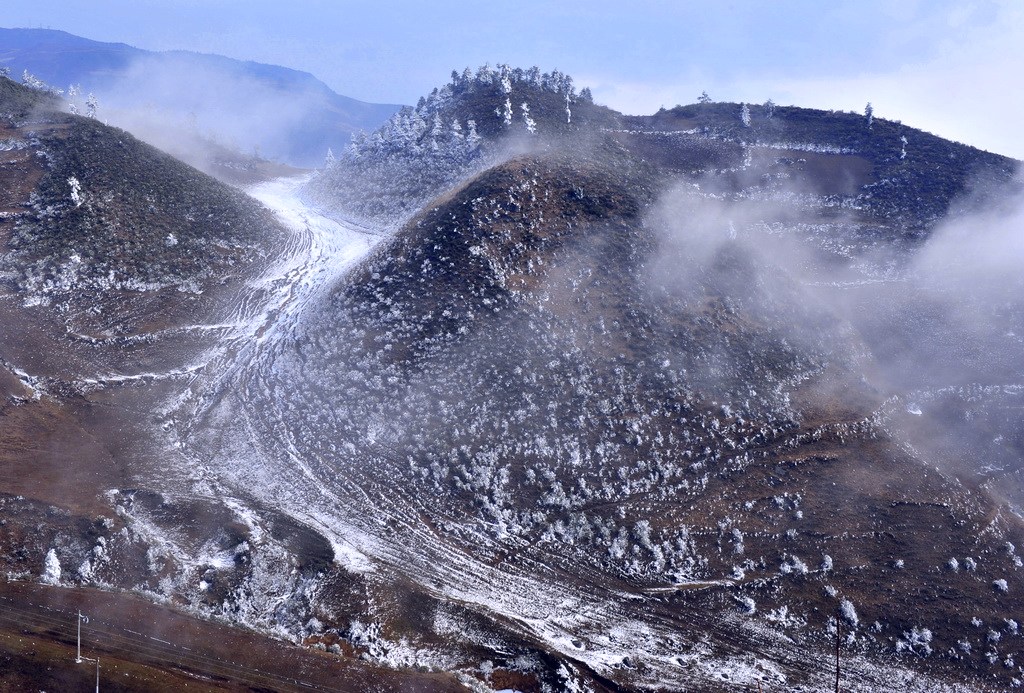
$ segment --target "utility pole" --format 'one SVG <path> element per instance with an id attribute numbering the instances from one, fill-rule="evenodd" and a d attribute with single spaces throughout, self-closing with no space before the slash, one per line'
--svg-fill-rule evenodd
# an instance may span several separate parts
<path id="1" fill-rule="evenodd" d="M 94 659 L 81 657 L 81 624 L 90 622 L 88 616 L 82 614 L 79 608 L 77 615 L 77 632 L 76 665 L 86 661 L 95 662 L 95 668 L 96 672 L 95 679 L 95 692 L 99 693 L 99 677 L 100 663 L 98 657 Z"/>
<path id="2" fill-rule="evenodd" d="M 83 622 L 88 623 L 88 617 L 82 614 L 79 609 L 77 616 L 77 646 L 76 663 L 82 663 L 83 659 L 81 655 L 81 626 Z"/>

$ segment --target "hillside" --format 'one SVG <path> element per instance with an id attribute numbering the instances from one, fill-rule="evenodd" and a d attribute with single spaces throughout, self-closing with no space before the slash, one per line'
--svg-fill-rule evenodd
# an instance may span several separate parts
<path id="1" fill-rule="evenodd" d="M 459 690 L 450 676 L 396 672 L 358 661 L 352 650 L 340 657 L 311 649 L 304 652 L 256 633 L 234 630 L 197 619 L 236 599 L 254 570 L 243 558 L 230 582 L 213 579 L 205 601 L 187 602 L 160 597 L 178 554 L 149 529 L 148 512 L 182 523 L 173 530 L 179 543 L 193 536 L 200 550 L 217 556 L 242 544 L 250 531 L 219 503 L 168 496 L 197 470 L 175 469 L 155 421 L 216 354 L 252 340 L 250 321 L 259 316 L 275 287 L 260 284 L 295 240 L 272 213 L 250 197 L 187 166 L 126 133 L 66 112 L 54 97 L 0 77 L 0 381 L 0 463 L 5 471 L 0 488 L 2 562 L 0 640 L 4 685 L 17 688 L 70 687 L 92 682 L 92 664 L 75 667 L 74 615 L 76 606 L 95 616 L 86 630 L 83 654 L 102 657 L 105 690 L 238 690 L 239 681 L 281 690 L 337 690 L 337 680 L 348 681 L 346 690 Z M 331 548 L 280 517 L 272 530 L 282 545 L 290 546 L 294 563 L 271 564 L 293 582 L 324 570 Z M 346 589 L 357 593 L 359 586 L 338 569 L 330 574 L 340 591 L 333 604 L 343 604 Z M 287 607 L 277 606 L 274 618 L 284 619 Z M 103 591 L 55 588 L 96 586 Z"/>
<path id="2" fill-rule="evenodd" d="M 409 219 L 340 285 L 258 382 L 265 396 L 247 405 L 285 431 L 310 470 L 351 509 L 341 514 L 362 533 L 375 534 L 411 578 L 514 622 L 596 679 L 622 686 L 715 689 L 764 681 L 791 689 L 827 684 L 817 662 L 842 631 L 850 688 L 871 690 L 897 679 L 933 691 L 942 680 L 1013 683 L 1015 672 L 1014 587 L 1019 578 L 1020 518 L 983 491 L 1019 475 L 1020 421 L 1004 413 L 1019 400 L 1020 326 L 979 282 L 961 297 L 942 296 L 944 279 L 918 263 L 950 224 L 1012 194 L 1016 163 L 891 122 L 787 107 L 741 119 L 741 104 L 703 104 L 628 119 L 583 103 L 579 121 L 533 105 L 553 92 L 500 66 L 459 91 L 460 77 L 350 151 L 309 186 L 309 195 L 369 225 Z M 927 437 L 947 426 L 969 441 L 982 438 L 959 418 L 968 405 L 1004 443 L 987 449 L 1001 461 L 985 471 Z M 474 121 L 476 154 L 447 156 L 429 116 L 441 123 Z M 379 193 L 370 212 L 357 190 L 368 179 Z M 382 536 L 358 516 L 386 517 Z M 503 101 L 531 104 L 506 120 Z M 963 304 L 976 312 L 970 326 L 954 317 Z M 438 546 L 461 555 L 454 574 Z"/>
<path id="3" fill-rule="evenodd" d="M 833 686 L 838 645 L 843 690 L 1005 690 L 1022 685 L 1023 504 L 1024 286 L 1015 251 L 1024 210 L 1015 162 L 885 120 L 808 109 L 705 103 L 629 118 L 596 104 L 563 73 L 500 66 L 464 72 L 343 151 L 320 174 L 251 187 L 276 213 L 118 131 L 57 110 L 53 97 L 0 79 L 4 256 L 0 430 L 8 468 L 0 537 L 8 579 L 63 587 L 134 591 L 180 611 L 301 646 L 385 689 L 566 690 L 823 690 Z"/>

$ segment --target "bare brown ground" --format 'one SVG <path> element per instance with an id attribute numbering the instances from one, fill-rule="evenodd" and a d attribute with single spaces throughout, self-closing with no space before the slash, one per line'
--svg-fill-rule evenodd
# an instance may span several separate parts
<path id="1" fill-rule="evenodd" d="M 94 662 L 76 663 L 76 614 L 80 610 L 90 618 L 82 628 L 82 656 L 100 660 L 100 684 L 103 691 L 456 691 L 465 690 L 449 675 L 381 669 L 354 658 L 292 646 L 228 626 L 198 619 L 130 595 L 87 589 L 57 588 L 25 583 L 0 583 L 0 691 L 47 690 L 91 690 L 95 679 Z"/>

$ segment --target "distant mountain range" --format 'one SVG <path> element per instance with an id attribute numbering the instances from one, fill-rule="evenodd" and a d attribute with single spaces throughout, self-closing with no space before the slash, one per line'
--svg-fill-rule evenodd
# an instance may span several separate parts
<path id="1" fill-rule="evenodd" d="M 181 131 L 245 152 L 296 166 L 310 167 L 322 164 L 329 148 L 339 150 L 358 130 L 374 131 L 400 107 L 396 105 L 367 103 L 338 94 L 309 73 L 278 66 L 183 51 L 153 52 L 118 43 L 97 42 L 61 31 L 38 29 L 0 29 L 0 67 L 9 67 L 13 78 L 20 79 L 25 70 L 53 87 L 67 91 L 72 84 L 81 86 L 81 101 L 91 91 L 100 102 L 99 118 L 128 129 L 188 161 L 196 158 L 181 150 Z"/>

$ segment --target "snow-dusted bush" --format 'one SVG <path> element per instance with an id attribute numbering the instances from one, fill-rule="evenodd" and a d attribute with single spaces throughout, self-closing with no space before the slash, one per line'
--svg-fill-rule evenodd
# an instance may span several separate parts
<path id="1" fill-rule="evenodd" d="M 809 570 L 807 565 L 800 558 L 795 555 L 789 555 L 780 566 L 779 570 L 783 574 L 788 574 L 792 573 L 799 574 L 806 574 Z"/>
<path id="2" fill-rule="evenodd" d="M 898 652 L 911 652 L 925 658 L 932 653 L 931 643 L 933 638 L 933 635 L 930 629 L 915 626 L 909 631 L 905 631 L 902 639 L 898 640 L 896 644 L 896 648 Z"/>
<path id="3" fill-rule="evenodd" d="M 859 619 L 853 604 L 847 598 L 840 601 L 840 612 L 845 621 L 851 626 L 856 627 L 859 623 Z"/>

